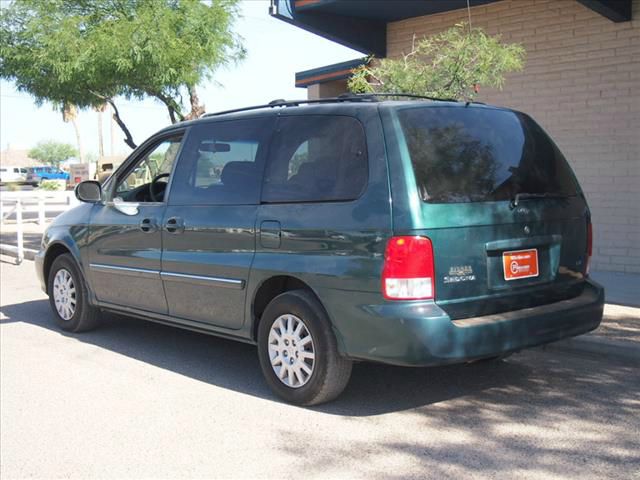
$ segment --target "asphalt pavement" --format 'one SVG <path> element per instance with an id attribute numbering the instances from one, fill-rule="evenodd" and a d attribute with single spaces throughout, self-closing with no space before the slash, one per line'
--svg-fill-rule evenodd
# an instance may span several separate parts
<path id="1" fill-rule="evenodd" d="M 585 356 L 538 349 L 524 352 L 499 363 L 415 369 L 368 364 L 356 364 L 349 387 L 337 401 L 308 410 L 283 404 L 269 391 L 260 374 L 256 351 L 251 346 L 118 316 L 108 316 L 99 330 L 81 335 L 63 334 L 54 327 L 47 299 L 37 286 L 32 261 L 18 266 L 0 262 L 0 477 L 5 478 L 339 478 L 396 479 L 413 478 L 640 479 L 640 371 L 636 366 L 605 356 Z"/>

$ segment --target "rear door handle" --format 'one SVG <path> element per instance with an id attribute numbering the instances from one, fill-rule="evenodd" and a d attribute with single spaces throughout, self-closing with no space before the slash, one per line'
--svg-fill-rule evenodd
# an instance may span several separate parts
<path id="1" fill-rule="evenodd" d="M 151 233 L 157 231 L 158 227 L 156 222 L 155 219 L 151 218 L 145 218 L 140 221 L 139 226 L 140 230 L 144 232 L 145 233 Z"/>
<path id="2" fill-rule="evenodd" d="M 184 232 L 184 220 L 179 217 L 172 217 L 167 220 L 165 225 L 165 229 L 168 233 L 177 234 Z"/>

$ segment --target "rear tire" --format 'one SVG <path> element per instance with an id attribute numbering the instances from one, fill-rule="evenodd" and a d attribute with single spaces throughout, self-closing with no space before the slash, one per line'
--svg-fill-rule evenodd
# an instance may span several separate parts
<path id="1" fill-rule="evenodd" d="M 352 368 L 352 362 L 338 353 L 337 342 L 326 314 L 317 299 L 306 290 L 294 290 L 279 295 L 270 302 L 262 315 L 258 331 L 258 352 L 262 372 L 270 388 L 279 396 L 290 403 L 306 406 L 316 405 L 333 400 L 342 392 L 348 383 Z"/>
<path id="2" fill-rule="evenodd" d="M 87 287 L 73 257 L 69 254 L 62 254 L 55 259 L 49 273 L 47 290 L 51 307 L 54 313 L 55 322 L 62 330 L 77 333 L 94 329 L 99 322 L 100 313 L 98 309 L 89 304 Z"/>

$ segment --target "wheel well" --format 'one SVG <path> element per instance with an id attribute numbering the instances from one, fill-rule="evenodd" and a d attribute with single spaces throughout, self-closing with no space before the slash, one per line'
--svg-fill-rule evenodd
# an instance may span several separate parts
<path id="1" fill-rule="evenodd" d="M 288 291 L 302 289 L 306 290 L 315 295 L 311 288 L 304 282 L 296 278 L 288 276 L 276 276 L 268 279 L 260 286 L 255 295 L 252 307 L 252 316 L 254 320 L 253 330 L 252 334 L 253 340 L 257 340 L 257 334 L 259 322 L 262 315 L 268 304 L 277 296 Z"/>
<path id="2" fill-rule="evenodd" d="M 49 247 L 45 256 L 43 269 L 45 284 L 48 291 L 48 282 L 49 274 L 51 267 L 53 263 L 57 257 L 63 254 L 70 253 L 70 250 L 62 244 L 56 244 Z"/>

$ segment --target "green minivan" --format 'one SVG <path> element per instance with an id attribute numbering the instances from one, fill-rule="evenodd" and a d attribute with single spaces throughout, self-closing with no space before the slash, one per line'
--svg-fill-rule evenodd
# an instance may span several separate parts
<path id="1" fill-rule="evenodd" d="M 58 217 L 46 231 L 35 263 L 43 289 L 49 296 L 57 325 L 75 333 L 95 327 L 101 311 L 112 311 L 257 345 L 263 375 L 275 394 L 294 404 L 313 405 L 335 399 L 347 385 L 354 360 L 409 366 L 431 366 L 505 357 L 522 349 L 595 330 L 603 317 L 604 289 L 589 278 L 592 235 L 589 208 L 574 174 L 558 148 L 532 117 L 514 110 L 465 102 L 415 100 L 401 101 L 367 95 L 271 104 L 215 114 L 165 128 L 137 148 L 103 185 L 88 180 L 75 189 L 81 204 Z"/>

